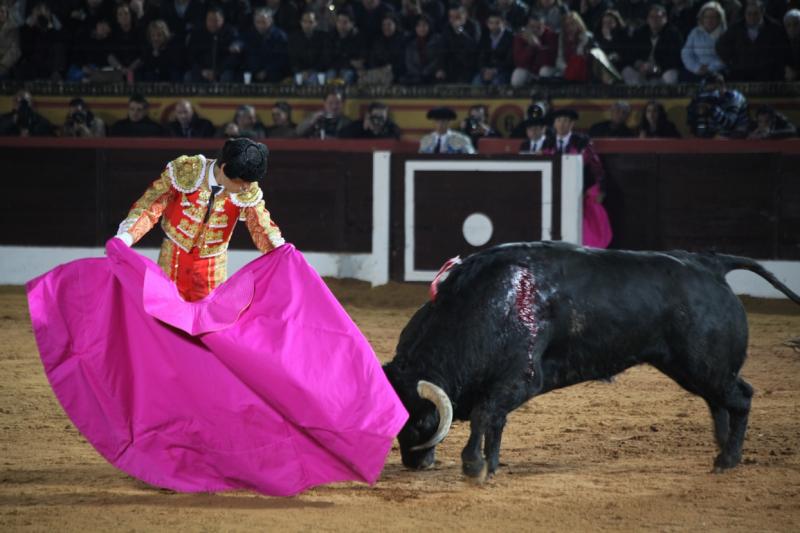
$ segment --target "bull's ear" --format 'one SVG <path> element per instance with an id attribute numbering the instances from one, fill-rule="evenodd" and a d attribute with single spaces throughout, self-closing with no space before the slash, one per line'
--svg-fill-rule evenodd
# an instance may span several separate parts
<path id="1" fill-rule="evenodd" d="M 431 401 L 436 407 L 439 417 L 439 424 L 436 433 L 426 442 L 411 448 L 412 451 L 431 448 L 437 445 L 445 438 L 448 433 L 452 423 L 453 413 L 452 405 L 447 395 L 443 389 L 428 381 L 420 380 L 417 385 L 417 392 L 421 398 Z"/>

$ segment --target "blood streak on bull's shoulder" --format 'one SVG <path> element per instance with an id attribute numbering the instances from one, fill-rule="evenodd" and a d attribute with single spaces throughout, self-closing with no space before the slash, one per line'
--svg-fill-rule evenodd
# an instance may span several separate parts
<path id="1" fill-rule="evenodd" d="M 512 289 L 515 293 L 515 306 L 518 318 L 523 325 L 530 333 L 528 344 L 528 366 L 526 370 L 526 376 L 530 379 L 534 377 L 533 345 L 539 330 L 539 326 L 536 319 L 534 308 L 536 293 L 536 288 L 534 276 L 529 269 L 521 268 L 517 269 L 512 279 Z"/>

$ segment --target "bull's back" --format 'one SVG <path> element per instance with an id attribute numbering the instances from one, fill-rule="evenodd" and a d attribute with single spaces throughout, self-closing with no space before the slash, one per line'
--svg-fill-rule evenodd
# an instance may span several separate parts
<path id="1" fill-rule="evenodd" d="M 548 382 L 543 385 L 545 390 L 584 381 L 610 377 L 636 364 L 650 363 L 662 369 L 667 364 L 710 365 L 737 372 L 743 361 L 743 347 L 746 343 L 746 324 L 741 304 L 725 283 L 723 276 L 694 254 L 597 250 L 559 243 L 522 243 L 496 247 L 468 257 L 440 287 L 437 299 L 424 323 L 426 327 L 418 346 L 437 346 L 422 352 L 441 352 L 446 349 L 459 356 L 463 373 L 485 377 L 502 376 L 520 360 L 527 360 L 529 334 L 545 345 L 541 359 Z M 721 339 L 727 344 L 726 351 L 708 349 L 713 339 Z M 514 346 L 514 353 L 504 353 L 503 347 Z M 531 313 L 520 309 L 520 304 L 530 305 Z M 744 341 L 735 331 L 744 331 Z M 727 357 L 732 352 L 742 355 Z"/>
<path id="2" fill-rule="evenodd" d="M 543 361 L 551 366 L 552 386 L 564 386 L 582 381 L 607 378 L 637 364 L 649 363 L 661 368 L 667 365 L 713 365 L 736 372 L 741 366 L 746 345 L 746 320 L 741 304 L 719 274 L 693 254 L 683 253 L 676 254 L 595 250 L 564 247 L 553 247 L 533 252 L 531 266 L 547 306 L 542 315 L 549 320 L 552 333 Z M 714 342 L 724 344 L 723 348 L 713 346 Z"/>

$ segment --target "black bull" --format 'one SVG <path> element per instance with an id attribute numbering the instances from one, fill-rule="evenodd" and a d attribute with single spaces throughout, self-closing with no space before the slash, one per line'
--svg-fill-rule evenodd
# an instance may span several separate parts
<path id="1" fill-rule="evenodd" d="M 607 379 L 637 364 L 650 364 L 708 403 L 714 424 L 714 433 L 720 450 L 714 462 L 716 472 L 733 467 L 740 461 L 753 388 L 738 375 L 746 356 L 748 332 L 744 309 L 723 278 L 730 270 L 747 269 L 759 275 L 799 304 L 800 298 L 752 259 L 732 256 L 675 251 L 666 253 L 596 250 L 558 243 L 521 243 L 495 247 L 470 256 L 439 285 L 437 296 L 419 309 L 400 335 L 395 358 L 383 368 L 411 416 L 398 437 L 403 463 L 412 469 L 432 466 L 436 446 L 446 435 L 453 417 L 470 421 L 471 434 L 462 452 L 463 471 L 468 477 L 482 480 L 498 467 L 501 438 L 507 414 L 535 395 L 589 380 Z"/>

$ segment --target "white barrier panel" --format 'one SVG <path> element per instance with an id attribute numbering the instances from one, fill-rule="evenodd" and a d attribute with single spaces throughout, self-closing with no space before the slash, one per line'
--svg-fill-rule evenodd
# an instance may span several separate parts
<path id="1" fill-rule="evenodd" d="M 540 240 L 548 240 L 552 238 L 552 216 L 553 202 L 552 180 L 554 168 L 552 161 L 544 160 L 525 161 L 521 160 L 407 160 L 404 166 L 404 231 L 405 235 L 404 252 L 404 281 L 432 281 L 437 271 L 420 268 L 415 263 L 415 254 L 417 247 L 415 235 L 415 222 L 417 211 L 415 191 L 415 183 L 418 171 L 445 171 L 499 173 L 507 172 L 512 173 L 529 172 L 540 181 L 541 192 L 540 217 L 541 233 Z M 573 220 L 565 220 L 564 217 L 580 217 L 581 210 L 582 159 L 578 156 L 565 156 L 562 163 L 561 186 L 563 191 L 561 204 L 562 216 L 562 239 L 569 242 L 580 242 L 580 224 Z M 492 233 L 492 222 L 484 213 L 472 213 L 463 223 L 464 239 L 474 246 L 480 246 Z M 435 175 L 425 179 L 437 179 Z"/>
<path id="2" fill-rule="evenodd" d="M 0 246 L 0 285 L 21 285 L 34 278 L 45 273 L 59 265 L 79 259 L 105 256 L 104 248 L 77 248 Z M 311 265 L 321 276 L 339 278 L 352 278 L 371 282 L 375 284 L 374 266 L 375 260 L 371 254 L 341 254 L 308 252 L 303 254 Z M 256 250 L 250 251 L 230 250 L 228 257 L 228 270 L 229 276 L 260 255 Z M 158 255 L 158 248 L 134 248 L 137 252 L 155 261 Z"/>

